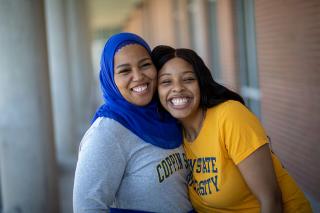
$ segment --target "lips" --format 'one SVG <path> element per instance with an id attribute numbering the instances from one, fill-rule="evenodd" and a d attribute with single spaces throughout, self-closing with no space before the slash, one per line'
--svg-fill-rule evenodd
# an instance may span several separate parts
<path id="1" fill-rule="evenodd" d="M 186 104 L 188 102 L 188 98 L 184 97 L 180 98 L 173 98 L 171 99 L 171 103 L 176 106 L 178 106 Z"/>
<path id="2" fill-rule="evenodd" d="M 168 99 L 168 101 L 170 104 L 172 108 L 178 109 L 182 109 L 188 106 L 191 102 L 192 98 L 188 96 L 181 96 L 177 97 L 172 97 Z"/>
<path id="3" fill-rule="evenodd" d="M 148 90 L 148 85 L 150 84 L 146 83 L 144 84 L 142 84 L 131 88 L 131 91 L 138 94 L 143 94 L 147 92 Z"/>

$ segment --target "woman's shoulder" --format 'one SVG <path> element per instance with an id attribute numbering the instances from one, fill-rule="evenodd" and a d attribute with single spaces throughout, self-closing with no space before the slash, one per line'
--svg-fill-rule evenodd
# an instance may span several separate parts
<path id="1" fill-rule="evenodd" d="M 222 103 L 217 106 L 218 108 L 219 106 L 220 110 L 236 110 L 240 108 L 246 108 L 243 104 L 238 101 L 233 100 L 229 100 L 227 101 L 226 101 Z"/>
<path id="2" fill-rule="evenodd" d="M 228 100 L 214 107 L 208 109 L 208 112 L 211 114 L 217 114 L 220 116 L 227 116 L 231 114 L 235 114 L 236 115 L 240 113 L 242 113 L 248 111 L 248 110 L 245 105 L 237 101 L 232 100 Z"/>
<path id="3" fill-rule="evenodd" d="M 97 134 L 98 133 L 108 135 L 117 135 L 121 133 L 131 133 L 131 131 L 122 125 L 122 124 L 115 120 L 110 118 L 102 117 L 100 117 L 96 119 L 92 125 L 91 125 L 86 134 L 89 133 L 93 133 Z"/>
<path id="4" fill-rule="evenodd" d="M 117 121 L 112 119 L 103 117 L 98 117 L 86 132 L 81 140 L 80 149 L 85 146 L 89 144 L 91 145 L 89 146 L 109 146 L 113 144 L 119 144 L 116 146 L 119 146 L 122 142 L 130 141 L 135 136 L 132 132 Z"/>
<path id="5" fill-rule="evenodd" d="M 215 107 L 209 109 L 208 114 L 210 119 L 212 119 L 217 120 L 220 126 L 227 125 L 239 126 L 250 125 L 255 125 L 253 126 L 261 125 L 258 118 L 244 105 L 241 103 L 237 101 L 230 100 L 223 103 L 222 103 Z"/>

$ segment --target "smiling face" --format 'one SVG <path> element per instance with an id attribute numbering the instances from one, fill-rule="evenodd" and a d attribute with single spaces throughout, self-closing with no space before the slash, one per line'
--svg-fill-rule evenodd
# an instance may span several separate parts
<path id="1" fill-rule="evenodd" d="M 166 62 L 159 72 L 158 77 L 158 90 L 160 101 L 163 107 L 174 117 L 180 120 L 184 120 L 191 119 L 198 115 L 201 110 L 199 106 L 200 102 L 200 90 L 199 86 L 198 81 L 194 72 L 191 64 L 184 60 L 176 57 Z"/>
<path id="2" fill-rule="evenodd" d="M 157 73 L 150 56 L 146 49 L 140 45 L 136 44 L 131 44 L 121 48 L 115 55 L 114 60 L 114 80 L 123 98 L 129 102 L 138 106 L 144 106 L 148 104 L 152 99 L 154 93 L 156 89 Z"/>

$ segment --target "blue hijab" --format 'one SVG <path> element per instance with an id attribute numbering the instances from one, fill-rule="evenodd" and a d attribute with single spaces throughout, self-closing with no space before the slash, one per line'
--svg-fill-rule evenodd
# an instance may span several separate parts
<path id="1" fill-rule="evenodd" d="M 138 44 L 142 46 L 150 53 L 151 51 L 149 46 L 143 39 L 136 35 L 131 33 L 120 33 L 112 36 L 105 44 L 101 58 L 100 81 L 102 91 L 105 103 L 97 111 L 93 119 L 93 123 L 98 117 L 105 117 L 113 119 L 117 121 L 130 130 L 139 137 L 146 142 L 165 149 L 171 149 L 179 147 L 182 141 L 182 133 L 181 128 L 177 121 L 166 112 L 160 115 L 158 111 L 158 102 L 155 97 L 147 106 L 137 106 L 125 100 L 118 89 L 114 81 L 114 56 L 119 49 L 127 45 L 134 44 Z"/>

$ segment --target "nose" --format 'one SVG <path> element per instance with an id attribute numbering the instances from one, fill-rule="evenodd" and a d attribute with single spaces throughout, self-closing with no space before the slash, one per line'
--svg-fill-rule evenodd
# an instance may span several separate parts
<path id="1" fill-rule="evenodd" d="M 132 72 L 133 74 L 133 81 L 139 81 L 143 79 L 143 75 L 142 71 L 137 68 L 132 70 L 134 71 Z"/>
<path id="2" fill-rule="evenodd" d="M 181 92 L 185 89 L 184 88 L 183 85 L 179 82 L 175 82 L 173 85 L 172 91 L 174 92 L 178 92 L 176 93 Z"/>

